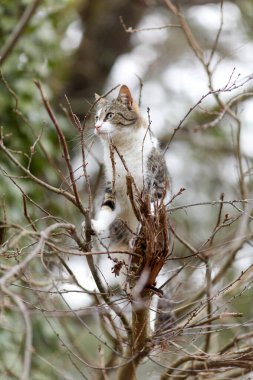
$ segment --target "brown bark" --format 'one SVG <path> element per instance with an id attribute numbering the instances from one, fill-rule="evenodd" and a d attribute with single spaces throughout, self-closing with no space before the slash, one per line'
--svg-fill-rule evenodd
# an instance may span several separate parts
<path id="1" fill-rule="evenodd" d="M 150 325 L 149 308 L 151 300 L 151 295 L 147 291 L 142 300 L 143 302 L 141 307 L 138 307 L 138 305 L 133 305 L 132 316 L 132 341 L 127 353 L 127 355 L 131 360 L 126 363 L 119 371 L 118 380 L 136 380 L 136 370 L 142 359 L 146 357 L 151 348 L 151 344 L 149 343 Z"/>

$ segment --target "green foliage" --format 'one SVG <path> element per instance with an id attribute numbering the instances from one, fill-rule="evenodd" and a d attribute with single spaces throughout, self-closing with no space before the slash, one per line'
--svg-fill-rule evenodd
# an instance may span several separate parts
<path id="1" fill-rule="evenodd" d="M 45 153 L 64 171 L 66 167 L 62 166 L 61 152 L 54 128 L 42 104 L 38 91 L 32 80 L 40 79 L 49 99 L 52 100 L 57 98 L 58 94 L 67 78 L 68 63 L 70 58 L 68 52 L 63 50 L 61 46 L 67 28 L 76 17 L 76 1 L 61 0 L 56 2 L 48 0 L 41 4 L 12 51 L 5 61 L 1 69 L 4 78 L 0 84 L 0 97 L 1 111 L 0 124 L 6 137 L 5 144 L 17 151 L 17 155 L 23 164 L 27 165 L 33 144 L 41 136 L 35 147 L 35 152 L 29 165 L 33 174 L 39 175 L 53 184 L 59 184 L 59 179 L 55 170 L 48 166 Z M 1 23 L 0 28 L 0 46 L 4 46 L 30 1 L 20 1 L 18 7 L 15 1 L 3 1 L 0 8 Z M 14 215 L 20 204 L 20 197 L 19 192 L 9 180 L 3 178 L 1 188 L 10 213 Z M 75 136 L 76 131 L 65 118 L 59 106 L 57 116 L 67 139 L 71 139 Z M 24 189 L 35 201 L 42 198 L 45 193 L 41 190 L 35 189 L 32 183 L 25 180 Z M 2 154 L 0 160 L 1 167 L 10 171 L 14 168 Z M 48 193 L 47 203 L 50 198 Z M 19 154 L 20 150 L 24 153 Z"/>

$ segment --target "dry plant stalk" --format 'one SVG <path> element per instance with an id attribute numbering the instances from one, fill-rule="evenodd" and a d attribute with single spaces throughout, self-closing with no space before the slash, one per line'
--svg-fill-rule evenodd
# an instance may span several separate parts
<path id="1" fill-rule="evenodd" d="M 132 289 L 131 293 L 132 307 L 132 345 L 128 349 L 126 355 L 132 357 L 132 361 L 124 366 L 119 372 L 118 379 L 136 379 L 136 370 L 141 360 L 147 356 L 154 346 L 151 336 L 150 319 L 150 312 L 149 314 L 151 300 L 154 293 L 161 295 L 163 293 L 156 288 L 156 279 L 160 271 L 164 265 L 169 255 L 168 220 L 164 199 L 165 195 L 155 203 L 155 209 L 151 211 L 150 195 L 144 191 L 141 195 L 135 193 L 134 181 L 131 175 L 126 175 L 127 187 L 127 192 L 137 219 L 140 224 L 140 228 L 138 234 L 134 239 L 133 250 L 137 255 L 132 257 L 128 279 L 129 284 Z"/>
<path id="2" fill-rule="evenodd" d="M 129 281 L 135 284 L 139 282 L 137 281 L 145 276 L 145 280 L 142 285 L 143 289 L 155 289 L 156 279 L 165 262 L 169 255 L 168 218 L 166 207 L 164 204 L 165 191 L 162 198 L 156 201 L 154 205 L 155 209 L 151 211 L 150 195 L 144 192 L 141 197 L 135 198 L 133 190 L 133 178 L 128 175 L 127 178 L 127 189 L 130 200 L 136 216 L 140 225 L 140 229 L 138 235 L 135 239 L 134 243 L 133 252 L 137 254 L 132 261 L 130 277 Z"/>

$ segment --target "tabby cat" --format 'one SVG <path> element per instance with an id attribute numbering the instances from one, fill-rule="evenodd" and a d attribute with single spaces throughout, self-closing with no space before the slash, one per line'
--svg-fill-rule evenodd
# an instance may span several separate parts
<path id="1" fill-rule="evenodd" d="M 102 97 L 96 96 L 95 134 L 99 137 L 102 143 L 104 151 L 104 164 L 105 168 L 106 184 L 103 202 L 101 207 L 97 214 L 95 219 L 92 219 L 92 227 L 97 236 L 109 232 L 110 238 L 110 250 L 125 249 L 129 246 L 131 236 L 130 231 L 136 232 L 138 228 L 138 223 L 134 213 L 127 193 L 126 184 L 127 169 L 130 172 L 138 189 L 148 191 L 152 203 L 161 198 L 168 184 L 168 172 L 164 158 L 158 146 L 158 141 L 149 131 L 148 125 L 141 115 L 138 106 L 133 100 L 130 90 L 125 84 L 120 89 L 117 98 L 112 100 L 108 100 Z M 118 259 L 128 261 L 128 258 L 118 255 Z M 113 144 L 117 149 L 118 153 L 114 150 L 112 159 Z M 123 157 L 123 161 L 120 157 L 119 153 Z"/>

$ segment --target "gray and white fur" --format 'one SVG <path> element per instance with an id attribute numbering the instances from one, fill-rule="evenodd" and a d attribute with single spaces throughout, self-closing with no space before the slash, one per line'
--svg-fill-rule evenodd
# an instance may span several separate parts
<path id="1" fill-rule="evenodd" d="M 130 231 L 136 232 L 138 227 L 138 222 L 133 211 L 127 192 L 126 185 L 126 179 L 127 171 L 119 155 L 114 151 L 113 157 L 114 165 L 112 165 L 112 155 L 111 144 L 117 147 L 118 152 L 123 156 L 125 165 L 132 176 L 136 185 L 140 192 L 144 190 L 150 193 L 151 202 L 155 202 L 161 198 L 168 185 L 168 172 L 164 158 L 158 146 L 158 141 L 148 130 L 148 125 L 141 115 L 137 104 L 133 101 L 131 93 L 127 86 L 123 85 L 120 89 L 119 93 L 116 99 L 110 100 L 97 96 L 97 106 L 95 120 L 95 133 L 100 139 L 102 143 L 104 152 L 104 163 L 106 180 L 106 184 L 103 202 L 96 216 L 92 221 L 92 227 L 95 233 L 99 235 L 110 232 L 111 240 L 110 248 L 113 250 L 118 249 L 127 249 L 131 235 Z M 127 260 L 126 255 L 117 257 L 122 260 Z M 112 184 L 115 183 L 114 190 Z"/>

